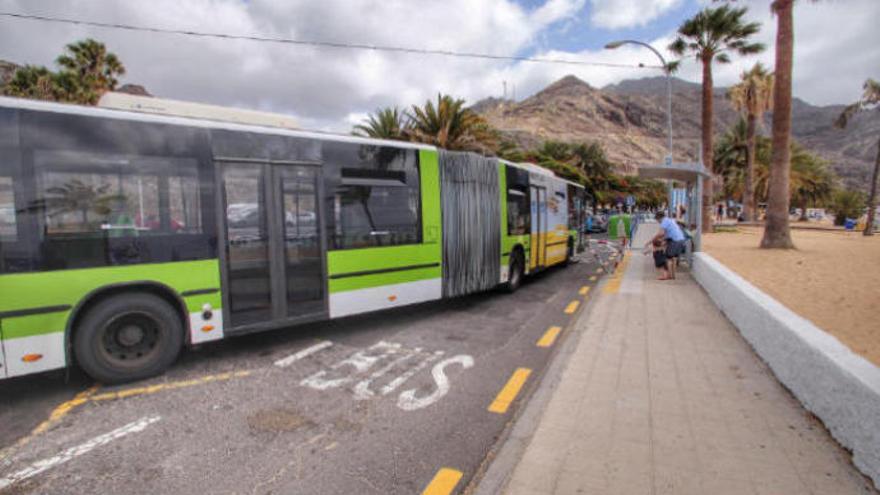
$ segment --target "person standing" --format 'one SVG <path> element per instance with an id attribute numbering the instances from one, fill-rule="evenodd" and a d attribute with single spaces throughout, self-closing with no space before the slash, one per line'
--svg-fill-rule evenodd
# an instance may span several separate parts
<path id="1" fill-rule="evenodd" d="M 655 215 L 655 219 L 660 223 L 660 232 L 645 244 L 645 249 L 655 241 L 659 241 L 666 240 L 666 267 L 668 275 L 660 278 L 660 280 L 666 280 L 675 279 L 675 274 L 679 255 L 683 253 L 685 248 L 685 235 L 677 223 L 672 219 L 667 217 L 664 211 L 660 210 Z"/>

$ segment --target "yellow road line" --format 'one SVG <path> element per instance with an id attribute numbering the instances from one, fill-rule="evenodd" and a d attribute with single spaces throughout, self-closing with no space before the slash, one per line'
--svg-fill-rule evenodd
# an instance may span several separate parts
<path id="1" fill-rule="evenodd" d="M 489 411 L 500 414 L 506 413 L 510 405 L 514 400 L 531 373 L 531 370 L 527 368 L 518 368 L 513 374 L 506 384 L 502 389 L 488 408 Z"/>
<path id="2" fill-rule="evenodd" d="M 441 468 L 432 480 L 427 486 L 422 493 L 422 495 L 446 495 L 450 494 L 463 476 L 463 472 L 449 468 Z"/>
<path id="3" fill-rule="evenodd" d="M 579 295 L 585 296 L 589 292 L 590 288 L 587 286 L 583 286 L 578 290 Z"/>
<path id="4" fill-rule="evenodd" d="M 552 346 L 562 329 L 558 326 L 551 326 L 535 344 L 539 347 L 548 347 Z"/>
<path id="5" fill-rule="evenodd" d="M 568 304 L 564 310 L 565 315 L 566 314 L 572 314 L 576 311 L 579 306 L 579 301 L 575 300 L 573 300 Z"/>
<path id="6" fill-rule="evenodd" d="M 87 402 L 99 389 L 99 385 L 95 384 L 89 388 L 77 394 L 71 399 L 60 404 L 53 409 L 48 418 L 39 424 L 27 435 L 19 439 L 15 444 L 0 451 L 0 459 L 4 459 L 14 450 L 27 444 L 34 438 L 45 432 L 58 423 L 75 408 Z"/>
<path id="7" fill-rule="evenodd" d="M 629 262 L 630 257 L 630 253 L 626 252 L 612 275 L 606 284 L 603 290 L 604 294 L 617 294 L 622 283 L 623 277 Z"/>
<path id="8" fill-rule="evenodd" d="M 161 391 L 189 387 L 214 382 L 229 380 L 233 378 L 242 377 L 252 374 L 252 369 L 204 376 L 199 378 L 166 383 L 111 392 L 96 394 L 100 386 L 96 384 L 84 391 L 77 394 L 71 399 L 60 404 L 54 408 L 47 419 L 39 424 L 27 435 L 21 438 L 14 444 L 0 451 L 0 460 L 7 458 L 13 451 L 27 444 L 34 438 L 44 433 L 57 424 L 74 409 L 90 401 L 100 401 L 122 399 L 134 396 L 153 394 Z"/>
<path id="9" fill-rule="evenodd" d="M 183 388 L 195 386 L 213 382 L 229 380 L 233 378 L 242 377 L 252 374 L 251 370 L 245 370 L 241 371 L 229 372 L 212 375 L 209 375 L 193 379 L 165 383 L 141 387 L 132 388 L 119 391 L 106 393 L 93 396 L 89 400 L 96 401 L 113 400 L 122 399 L 134 396 L 147 395 L 167 390 Z"/>

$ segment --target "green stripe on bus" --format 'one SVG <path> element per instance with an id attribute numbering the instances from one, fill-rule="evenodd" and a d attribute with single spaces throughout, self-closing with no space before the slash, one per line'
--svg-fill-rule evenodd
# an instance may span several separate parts
<path id="1" fill-rule="evenodd" d="M 207 260 L 65 270 L 30 273 L 0 275 L 0 312 L 13 311 L 46 306 L 67 305 L 74 307 L 89 293 L 110 285 L 137 282 L 157 282 L 170 287 L 179 294 L 185 291 L 220 286 L 220 280 L 218 259 Z M 9 318 L 2 320 L 2 337 L 6 339 L 64 331 L 71 310 L 66 311 Z M 222 307 L 221 296 L 219 292 L 185 299 L 189 312 L 198 311 L 206 301 L 216 309 Z"/>

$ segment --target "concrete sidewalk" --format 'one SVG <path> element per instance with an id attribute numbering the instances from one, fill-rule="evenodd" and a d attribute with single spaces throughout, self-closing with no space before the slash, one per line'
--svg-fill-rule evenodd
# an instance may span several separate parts
<path id="1" fill-rule="evenodd" d="M 631 250 L 621 282 L 608 281 L 590 297 L 597 298 L 576 324 L 565 344 L 575 346 L 558 377 L 546 376 L 543 387 L 552 387 L 549 400 L 528 405 L 545 409 L 531 414 L 537 423 L 520 459 L 509 464 L 503 491 L 508 494 L 659 494 L 664 493 L 733 494 L 876 493 L 820 423 L 785 390 L 685 270 L 676 281 L 657 282 L 651 258 Z M 499 479 L 499 467 L 493 466 L 487 474 Z M 497 458 L 503 459 L 505 446 Z"/>

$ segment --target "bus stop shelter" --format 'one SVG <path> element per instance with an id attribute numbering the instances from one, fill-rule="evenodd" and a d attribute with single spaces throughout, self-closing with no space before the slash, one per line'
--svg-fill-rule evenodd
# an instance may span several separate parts
<path id="1" fill-rule="evenodd" d="M 687 211 L 684 219 L 689 229 L 694 231 L 694 251 L 701 251 L 702 215 L 702 193 L 704 180 L 711 178 L 711 173 L 700 163 L 674 163 L 666 165 L 656 165 L 639 167 L 639 177 L 654 179 L 672 180 L 685 185 Z M 675 211 L 669 211 L 669 215 L 675 215 Z"/>

